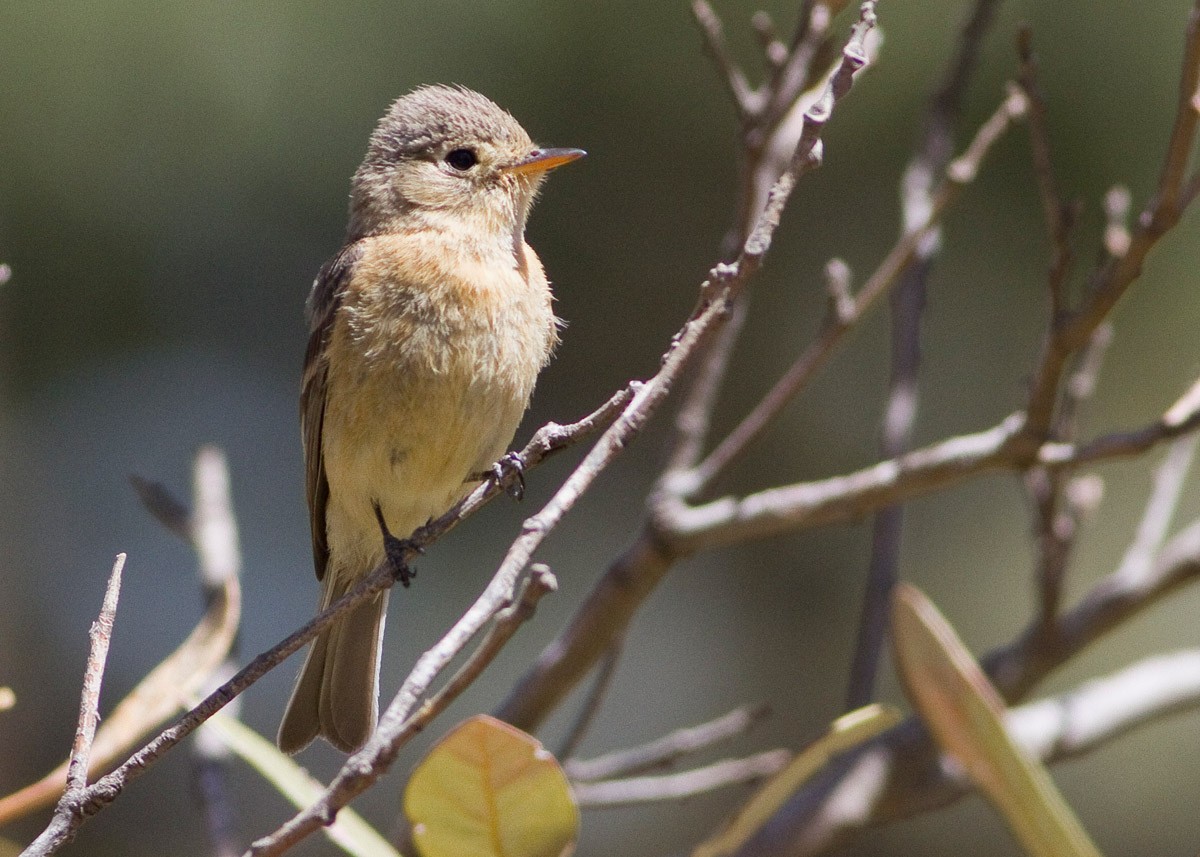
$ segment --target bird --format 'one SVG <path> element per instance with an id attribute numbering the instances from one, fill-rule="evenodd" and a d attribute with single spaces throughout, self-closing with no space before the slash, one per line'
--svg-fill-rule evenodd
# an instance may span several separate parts
<path id="1" fill-rule="evenodd" d="M 523 236 L 531 206 L 548 171 L 586 155 L 580 148 L 539 148 L 513 116 L 481 94 L 460 86 L 428 85 L 399 97 L 378 123 L 351 183 L 348 224 L 342 247 L 319 271 L 308 299 L 309 336 L 301 383 L 300 416 L 314 567 L 321 586 L 320 610 L 328 607 L 392 554 L 388 548 L 433 517 L 444 513 L 494 468 L 507 449 L 559 337 L 550 287 L 541 262 Z M 346 753 L 361 747 L 375 730 L 378 714 L 379 669 L 389 589 L 340 616 L 315 638 L 296 681 L 276 738 L 280 749 L 295 754 L 319 736 Z M 407 569 L 397 569 L 401 582 L 408 584 Z"/>

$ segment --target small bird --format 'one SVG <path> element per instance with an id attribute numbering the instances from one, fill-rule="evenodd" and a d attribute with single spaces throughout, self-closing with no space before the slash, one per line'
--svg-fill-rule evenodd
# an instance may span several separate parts
<path id="1" fill-rule="evenodd" d="M 321 610 L 337 600 L 390 555 L 386 546 L 448 509 L 487 473 L 505 452 L 558 338 L 550 288 L 540 261 L 523 237 L 529 211 L 547 171 L 585 155 L 581 149 L 538 148 L 512 115 L 471 89 L 425 85 L 396 100 L 370 137 L 367 154 L 352 179 L 348 227 L 342 249 L 318 272 L 309 300 L 310 335 L 304 366 L 300 404 L 307 493 L 316 574 L 322 585 Z M 278 731 L 278 746 L 289 754 L 300 751 L 319 735 L 347 753 L 367 742 L 378 717 L 378 676 L 388 591 L 345 614 L 313 641 Z"/>

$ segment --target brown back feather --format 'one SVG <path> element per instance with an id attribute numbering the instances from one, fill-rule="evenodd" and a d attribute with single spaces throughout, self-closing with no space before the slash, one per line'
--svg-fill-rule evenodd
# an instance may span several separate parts
<path id="1" fill-rule="evenodd" d="M 336 314 L 351 277 L 354 266 L 362 254 L 361 245 L 356 243 L 344 247 L 323 266 L 314 282 L 308 303 L 310 330 L 304 365 L 300 401 L 301 428 L 315 572 L 318 580 L 323 579 L 329 557 L 326 529 L 326 511 L 329 495 L 329 487 L 324 467 L 322 433 L 327 394 L 328 361 L 326 349 Z"/>

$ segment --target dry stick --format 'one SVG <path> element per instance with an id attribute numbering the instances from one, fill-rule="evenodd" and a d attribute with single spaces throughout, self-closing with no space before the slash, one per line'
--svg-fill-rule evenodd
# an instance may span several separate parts
<path id="1" fill-rule="evenodd" d="M 1079 483 L 1066 470 L 1038 465 L 1030 468 L 1025 473 L 1026 488 L 1033 500 L 1036 538 L 1038 547 L 1034 578 L 1039 596 L 1039 623 L 1050 628 L 1059 609 L 1069 559 L 1075 543 L 1081 518 L 1091 507 L 1077 502 L 1070 489 Z M 1054 435 L 1064 441 L 1074 441 L 1078 433 L 1077 415 L 1084 403 L 1093 395 L 1104 356 L 1112 340 L 1113 330 L 1111 323 L 1105 322 L 1096 328 L 1086 346 L 1079 356 L 1075 370 L 1065 383 L 1058 414 L 1055 422 Z"/>
<path id="2" fill-rule="evenodd" d="M 672 800 L 677 801 L 720 788 L 759 781 L 775 774 L 785 766 L 793 755 L 783 748 L 759 753 L 745 758 L 723 760 L 703 767 L 666 775 L 635 777 L 626 779 L 576 783 L 573 789 L 578 804 L 584 808 L 609 808 Z"/>
<path id="3" fill-rule="evenodd" d="M 91 643 L 82 688 L 78 724 L 67 768 L 66 787 L 49 825 L 23 853 L 21 857 L 35 857 L 51 853 L 72 839 L 85 818 L 84 807 L 87 800 L 87 781 L 91 751 L 99 717 L 99 699 L 115 618 L 126 555 L 120 552 L 114 562 L 99 615 L 90 630 Z"/>
<path id="4" fill-rule="evenodd" d="M 1047 286 L 1050 299 L 1047 330 L 1050 334 L 1069 311 L 1067 284 L 1073 265 L 1072 230 L 1078 219 L 1080 206 L 1068 206 L 1062 200 L 1054 172 L 1046 107 L 1037 76 L 1038 69 L 1032 46 L 1032 33 L 1028 26 L 1020 28 L 1017 43 L 1020 65 L 1019 83 L 1030 102 L 1028 124 L 1033 169 L 1051 249 L 1051 259 L 1047 276 Z M 1064 495 L 1068 475 L 1042 467 L 1033 467 L 1025 473 L 1026 489 L 1032 500 L 1035 536 L 1038 547 L 1035 577 L 1041 623 L 1050 626 L 1058 609 L 1069 556 L 1074 544 L 1078 523 Z M 1051 424 L 1033 429 L 1063 441 L 1075 440 L 1074 410 L 1081 400 L 1069 394 L 1070 383 L 1058 415 Z"/>
<path id="5" fill-rule="evenodd" d="M 692 507 L 675 500 L 663 504 L 659 544 L 667 540 L 674 557 L 830 523 L 853 521 L 887 504 L 913 499 L 987 473 L 1026 468 L 1029 455 L 1023 450 L 1025 435 L 1023 414 L 1018 412 L 994 427 L 981 432 L 954 437 L 844 475 L 767 489 L 741 498 L 725 498 Z M 1032 454 L 1039 464 L 1062 468 L 1136 456 L 1163 442 L 1200 429 L 1200 379 L 1162 417 L 1141 428 L 1102 435 L 1085 443 L 1045 443 Z M 628 578 L 629 568 L 621 570 Z"/>
<path id="6" fill-rule="evenodd" d="M 1151 573 L 1155 557 L 1161 548 L 1181 498 L 1183 488 L 1194 457 L 1197 441 L 1196 434 L 1178 439 L 1171 444 L 1161 464 L 1156 470 L 1151 494 L 1135 536 L 1115 574 L 1119 579 L 1138 582 Z"/>
<path id="7" fill-rule="evenodd" d="M 963 155 L 951 163 L 933 195 L 928 214 L 919 227 L 903 235 L 854 298 L 854 312 L 845 318 L 833 317 L 827 319 L 822 332 L 738 426 L 697 466 L 687 481 L 691 493 L 699 493 L 752 443 L 767 426 L 824 365 L 840 342 L 867 310 L 888 291 L 915 257 L 919 249 L 966 184 L 973 180 L 985 155 L 993 144 L 1025 111 L 1026 101 L 1022 94 L 1013 90 L 989 120 L 981 127 Z"/>
<path id="8" fill-rule="evenodd" d="M 520 625 L 530 617 L 541 596 L 557 588 L 552 574 L 543 566 L 531 567 L 528 586 L 520 590 L 523 567 L 512 573 L 502 567 L 476 601 L 434 648 L 424 653 L 380 719 L 378 727 L 365 746 L 350 756 L 319 798 L 272 833 L 254 842 L 246 855 L 265 857 L 284 853 L 311 834 L 334 821 L 339 810 L 377 781 L 390 767 L 402 747 L 417 734 L 482 672 Z M 440 672 L 488 622 L 495 619 L 493 629 L 456 675 L 441 690 L 421 705 L 420 700 Z"/>
<path id="9" fill-rule="evenodd" d="M 241 577 L 242 561 L 237 522 L 232 503 L 228 465 L 222 449 L 206 445 L 197 450 L 193 468 L 193 511 L 188 525 L 189 541 L 197 555 L 199 576 L 205 600 L 210 603 L 222 597 Z M 240 851 L 235 803 L 230 793 L 229 770 L 230 751 L 222 742 L 211 737 L 204 726 L 198 733 L 192 747 L 192 780 L 214 857 L 235 857 Z M 223 663 L 204 689 L 221 684 L 237 671 L 236 652 L 237 642 L 235 638 Z M 237 718 L 239 700 L 235 700 L 225 713 Z"/>
<path id="10" fill-rule="evenodd" d="M 140 749 L 114 770 L 89 787 L 83 813 L 89 817 L 100 811 L 117 798 L 124 788 L 173 747 L 260 678 L 317 635 L 343 612 L 395 583 L 390 568 L 385 564 L 376 570 L 344 597 L 272 648 L 260 654 L 235 675 Z M 578 422 L 568 425 L 548 424 L 539 429 L 520 454 L 527 470 L 532 469 L 552 454 L 591 435 L 609 423 L 631 398 L 640 385 L 634 382 L 613 395 L 605 404 Z M 483 506 L 506 487 L 495 480 L 487 480 L 442 517 L 417 531 L 413 537 L 414 543 L 423 546 L 431 543 Z M 204 629 L 198 627 L 192 638 Z M 180 651 L 193 641 L 191 637 Z"/>
<path id="11" fill-rule="evenodd" d="M 927 111 L 922 137 L 901 181 L 903 233 L 919 229 L 931 204 L 935 177 L 942 173 L 953 154 L 954 136 L 968 82 L 976 66 L 982 41 L 992 22 L 999 0 L 977 0 L 959 38 L 958 50 Z M 884 458 L 894 458 L 911 447 L 919 398 L 920 332 L 928 279 L 940 246 L 940 227 L 934 227 L 901 274 L 898 285 L 890 292 L 891 314 L 891 374 L 882 425 L 880 448 Z M 869 703 L 874 695 L 875 681 L 884 641 L 892 590 L 897 580 L 903 528 L 903 506 L 881 508 L 873 523 L 871 552 L 854 654 L 850 670 L 845 710 L 852 711 Z"/>
<path id="12" fill-rule="evenodd" d="M 1028 127 L 1031 145 L 1031 156 L 1046 228 L 1051 242 L 1052 256 L 1048 277 L 1052 323 L 1061 317 L 1068 309 L 1065 289 L 1072 262 L 1071 231 L 1076 219 L 1072 207 L 1064 203 L 1058 190 L 1050 147 L 1046 105 L 1037 77 L 1037 62 L 1032 49 L 1032 31 L 1026 26 L 1020 29 L 1018 36 L 1018 50 L 1020 61 L 1019 83 L 1029 101 Z"/>
<path id="13" fill-rule="evenodd" d="M 1094 586 L 1073 609 L 1058 617 L 1049 629 L 1035 621 L 1017 639 L 987 655 L 981 662 L 1001 694 L 1009 703 L 1024 698 L 1050 671 L 1129 618 L 1196 576 L 1200 554 L 1200 523 L 1195 523 L 1178 534 L 1163 548 L 1161 543 L 1177 506 L 1196 442 L 1195 435 L 1175 441 L 1156 473 L 1152 492 L 1137 532 L 1117 570 Z"/>
<path id="14" fill-rule="evenodd" d="M 875 23 L 874 0 L 865 0 L 838 68 L 820 99 L 806 112 L 803 130 L 789 168 L 774 185 L 762 214 L 734 264 L 718 264 L 701 287 L 700 306 L 675 339 L 659 373 L 645 385 L 620 418 L 604 436 L 543 512 L 526 522 L 528 534 L 516 542 L 505 562 L 524 563 L 530 552 L 616 452 L 639 430 L 665 397 L 705 338 L 718 328 L 727 311 L 761 265 L 785 205 L 799 177 L 817 166 L 820 156 L 820 134 L 835 105 L 850 90 L 855 72 L 866 63 L 864 42 Z M 499 709 L 499 716 L 517 725 L 541 719 L 627 626 L 634 604 L 621 621 L 585 631 L 584 651 L 572 654 L 574 662 L 565 669 L 555 653 L 544 654 Z M 637 556 L 658 567 L 669 565 L 658 546 L 644 537 L 634 549 Z M 576 617 L 588 612 L 598 593 L 594 590 Z M 547 660 L 556 675 L 546 680 Z M 646 574 L 651 589 L 657 578 Z M 527 720 L 526 711 L 539 712 Z M 536 684 L 537 692 L 525 692 Z M 611 582 L 612 570 L 604 577 Z"/>
<path id="15" fill-rule="evenodd" d="M 608 753 L 590 760 L 568 760 L 562 767 L 573 782 L 595 781 L 628 776 L 658 767 L 666 766 L 687 755 L 701 751 L 744 734 L 769 714 L 768 706 L 761 704 L 756 706 L 742 706 L 714 720 L 695 726 L 676 730 L 649 743 Z"/>
<path id="16" fill-rule="evenodd" d="M 1176 113 L 1155 195 L 1140 216 L 1130 240 L 1128 251 L 1121 257 L 1108 259 L 1090 278 L 1089 289 L 1080 308 L 1057 319 L 1044 341 L 1038 365 L 1033 375 L 1027 406 L 1028 444 L 1035 445 L 1042 441 L 1051 422 L 1060 379 L 1069 356 L 1085 344 L 1095 328 L 1105 320 L 1131 284 L 1140 274 L 1146 257 L 1161 238 L 1177 223 L 1193 197 L 1190 183 L 1185 186 L 1185 174 L 1195 140 L 1200 102 L 1200 0 L 1195 0 L 1188 20 Z"/>
<path id="17" fill-rule="evenodd" d="M 813 524 L 856 517 L 901 498 L 905 488 L 913 496 L 971 475 L 1002 467 L 1004 451 L 1020 427 L 1020 420 L 1010 421 L 981 434 L 959 437 L 844 477 L 783 489 L 777 500 L 768 492 L 738 501 L 726 499 L 691 508 L 681 500 L 695 488 L 688 473 L 668 474 L 651 503 L 651 519 L 634 542 L 605 573 L 556 640 L 542 654 L 497 710 L 497 716 L 532 732 L 604 653 L 610 640 L 623 634 L 642 602 L 653 591 L 677 559 L 709 546 L 755 538 L 757 529 L 779 532 Z M 1015 91 L 980 131 L 965 152 L 951 165 L 949 185 L 965 182 L 974 175 L 988 149 L 1018 111 L 1024 97 Z M 906 248 L 915 243 L 911 237 L 904 239 L 872 279 L 882 288 L 902 263 Z M 800 506 L 786 521 L 770 512 L 774 502 Z"/>
<path id="18" fill-rule="evenodd" d="M 730 97 L 739 115 L 739 119 L 746 121 L 757 109 L 762 97 L 760 93 L 751 88 L 744 73 L 734 60 L 728 51 L 720 18 L 705 0 L 695 0 L 692 5 L 692 12 L 705 38 L 705 46 L 721 73 L 722 78 L 729 90 Z"/>
<path id="19" fill-rule="evenodd" d="M 768 192 L 785 168 L 799 140 L 804 123 L 781 127 L 787 112 L 767 109 L 782 102 L 777 94 L 787 80 L 791 95 L 787 107 L 806 110 L 808 105 L 797 104 L 804 82 L 813 78 L 810 66 L 821 46 L 830 46 L 830 11 L 825 4 L 804 3 L 792 49 L 777 61 L 772 59 L 770 47 L 764 48 L 768 65 L 774 71 L 770 79 L 757 89 L 749 90 L 743 71 L 729 57 L 720 20 L 706 0 L 696 0 L 692 9 L 708 50 L 727 84 L 742 125 L 738 162 L 739 185 L 734 220 L 722 243 L 722 262 L 736 256 L 766 203 Z M 745 298 L 734 303 L 729 318 L 705 351 L 676 416 L 674 445 L 666 471 L 669 475 L 692 467 L 703 453 L 714 406 L 747 315 L 747 302 Z"/>
<path id="20" fill-rule="evenodd" d="M 92 774 L 97 774 L 123 757 L 143 736 L 178 712 L 186 699 L 208 687 L 209 678 L 225 657 L 234 639 L 239 622 L 241 601 L 240 588 L 236 579 L 230 579 L 209 603 L 204 614 L 186 639 L 138 683 L 136 687 L 110 711 L 97 732 L 91 755 Z M 37 809 L 54 803 L 62 794 L 66 767 L 65 763 L 36 782 L 0 800 L 0 824 L 22 817 Z M 185 534 L 189 525 L 185 519 L 177 530 Z"/>
<path id="21" fill-rule="evenodd" d="M 600 661 L 591 687 L 556 755 L 559 760 L 570 760 L 586 736 L 591 727 L 614 677 L 621 658 L 624 643 L 623 639 L 616 639 L 610 645 Z"/>

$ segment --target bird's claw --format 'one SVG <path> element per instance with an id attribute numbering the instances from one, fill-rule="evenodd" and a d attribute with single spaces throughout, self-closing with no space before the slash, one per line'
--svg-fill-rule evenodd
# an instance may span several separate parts
<path id="1" fill-rule="evenodd" d="M 378 501 L 374 505 L 375 515 L 380 528 L 384 544 L 385 556 L 394 577 L 406 588 L 417 575 L 417 570 L 409 565 L 409 557 L 413 555 L 419 555 L 424 553 L 424 549 L 410 539 L 400 539 L 393 535 L 388 528 Z"/>
<path id="2" fill-rule="evenodd" d="M 490 475 L 497 485 L 503 486 L 509 496 L 518 501 L 523 500 L 526 486 L 524 474 L 525 468 L 523 460 L 517 452 L 508 452 L 491 467 Z"/>

